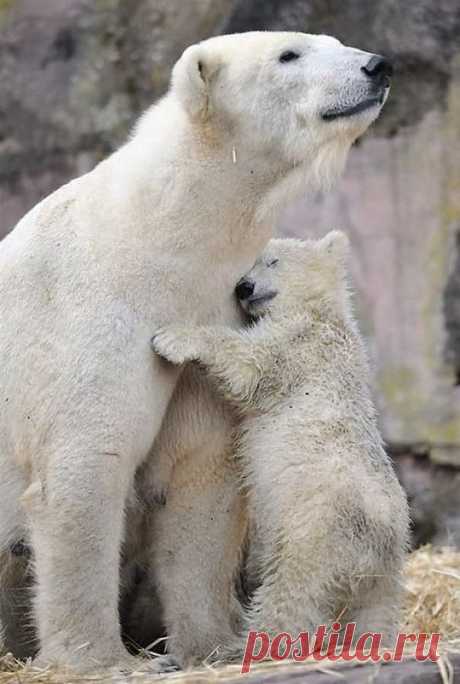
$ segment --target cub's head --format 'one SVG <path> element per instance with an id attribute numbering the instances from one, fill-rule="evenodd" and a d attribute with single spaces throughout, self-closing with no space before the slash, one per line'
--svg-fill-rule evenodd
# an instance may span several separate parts
<path id="1" fill-rule="evenodd" d="M 272 239 L 253 267 L 238 283 L 235 289 L 236 296 L 245 312 L 254 319 L 267 314 L 276 319 L 308 311 L 326 308 L 338 314 L 347 316 L 349 305 L 347 278 L 347 266 L 349 251 L 349 241 L 345 234 L 339 231 L 332 231 L 320 240 Z"/>
<path id="2" fill-rule="evenodd" d="M 255 159 L 261 155 L 273 164 L 278 158 L 291 168 L 297 168 L 305 163 L 319 176 L 335 175 L 342 166 L 351 143 L 376 119 L 387 97 L 392 69 L 391 64 L 383 57 L 346 46 L 330 36 L 285 32 L 249 32 L 212 38 L 187 49 L 174 68 L 171 90 L 192 120 L 229 136 L 237 149 L 238 158 Z"/>

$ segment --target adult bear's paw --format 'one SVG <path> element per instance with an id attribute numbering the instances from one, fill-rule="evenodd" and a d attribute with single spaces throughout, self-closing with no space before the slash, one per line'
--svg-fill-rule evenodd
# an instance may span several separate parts
<path id="1" fill-rule="evenodd" d="M 65 658 L 47 658 L 40 655 L 33 660 L 33 665 L 41 669 L 52 668 L 58 671 L 66 671 L 83 675 L 109 674 L 119 681 L 123 681 L 122 677 L 130 677 L 136 674 L 149 674 L 154 675 L 175 672 L 181 669 L 179 662 L 173 655 L 153 656 L 147 651 L 140 655 L 136 656 L 125 653 L 111 656 L 101 657 L 97 653 L 92 656 L 84 655 Z"/>

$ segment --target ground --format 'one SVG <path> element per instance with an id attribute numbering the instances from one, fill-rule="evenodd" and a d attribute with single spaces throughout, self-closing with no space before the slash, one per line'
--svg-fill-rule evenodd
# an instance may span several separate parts
<path id="1" fill-rule="evenodd" d="M 460 552 L 448 548 L 436 549 L 426 546 L 410 554 L 405 569 L 406 592 L 403 632 L 440 632 L 443 636 L 440 658 L 437 663 L 426 662 L 418 664 L 410 654 L 402 663 L 369 665 L 328 663 L 295 664 L 277 663 L 264 663 L 254 666 L 249 675 L 240 675 L 240 666 L 205 666 L 196 670 L 159 677 L 136 675 L 125 679 L 112 677 L 109 672 L 91 677 L 74 677 L 61 671 L 41 670 L 17 663 L 9 656 L 0 659 L 0 684 L 72 684 L 83 681 L 102 682 L 171 682 L 175 684 L 199 684 L 233 682 L 242 678 L 248 684 L 288 684 L 296 682 L 304 684 L 333 684 L 341 679 L 347 683 L 358 684 L 371 682 L 377 684 L 436 684 L 460 684 Z"/>

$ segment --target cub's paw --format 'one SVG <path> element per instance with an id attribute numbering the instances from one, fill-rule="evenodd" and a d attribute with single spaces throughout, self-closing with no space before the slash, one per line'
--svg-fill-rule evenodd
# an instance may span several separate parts
<path id="1" fill-rule="evenodd" d="M 148 651 L 141 654 L 124 660 L 109 668 L 108 670 L 112 678 L 117 681 L 130 681 L 137 675 L 156 675 L 176 672 L 181 669 L 177 660 L 171 655 L 157 656 L 152 656 Z M 122 679 L 126 676 L 126 680 Z"/>
<path id="2" fill-rule="evenodd" d="M 122 662 L 116 665 L 103 670 L 95 670 L 88 673 L 94 677 L 94 681 L 102 681 L 102 679 L 115 682 L 118 684 L 129 684 L 134 681 L 149 681 L 152 677 L 156 680 L 158 675 L 164 675 L 176 672 L 181 669 L 174 659 L 168 656 L 146 657 L 137 656 L 133 662 Z"/>
<path id="3" fill-rule="evenodd" d="M 192 328 L 184 326 L 171 326 L 160 329 L 151 339 L 151 347 L 157 354 L 166 360 L 174 364 L 182 364 L 188 361 L 196 360 L 198 357 L 198 351 L 193 343 L 192 336 Z"/>
<path id="4" fill-rule="evenodd" d="M 168 483 L 154 482 L 149 489 L 145 488 L 142 494 L 142 499 L 144 503 L 148 509 L 153 509 L 159 507 L 165 507 L 168 499 L 169 485 Z"/>
<path id="5" fill-rule="evenodd" d="M 159 656 L 143 658 L 140 664 L 140 667 L 136 668 L 135 672 L 157 674 L 162 674 L 176 672 L 182 669 L 177 659 L 171 654 L 168 654 Z M 149 655 L 147 652 L 145 655 Z"/>
<path id="6" fill-rule="evenodd" d="M 139 499 L 148 510 L 166 506 L 174 469 L 175 460 L 165 453 L 161 453 L 156 457 L 148 460 L 145 464 L 136 481 L 136 492 Z"/>

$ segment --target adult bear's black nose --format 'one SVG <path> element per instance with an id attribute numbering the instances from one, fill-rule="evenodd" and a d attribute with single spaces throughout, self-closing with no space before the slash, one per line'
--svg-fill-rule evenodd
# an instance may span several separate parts
<path id="1" fill-rule="evenodd" d="M 253 294 L 255 286 L 253 281 L 246 279 L 241 279 L 238 283 L 235 289 L 236 296 L 240 300 L 244 300 L 248 298 Z"/>
<path id="2" fill-rule="evenodd" d="M 378 55 L 373 55 L 366 65 L 360 68 L 366 75 L 374 80 L 381 82 L 391 77 L 393 73 L 393 67 L 390 61 L 385 57 Z"/>

